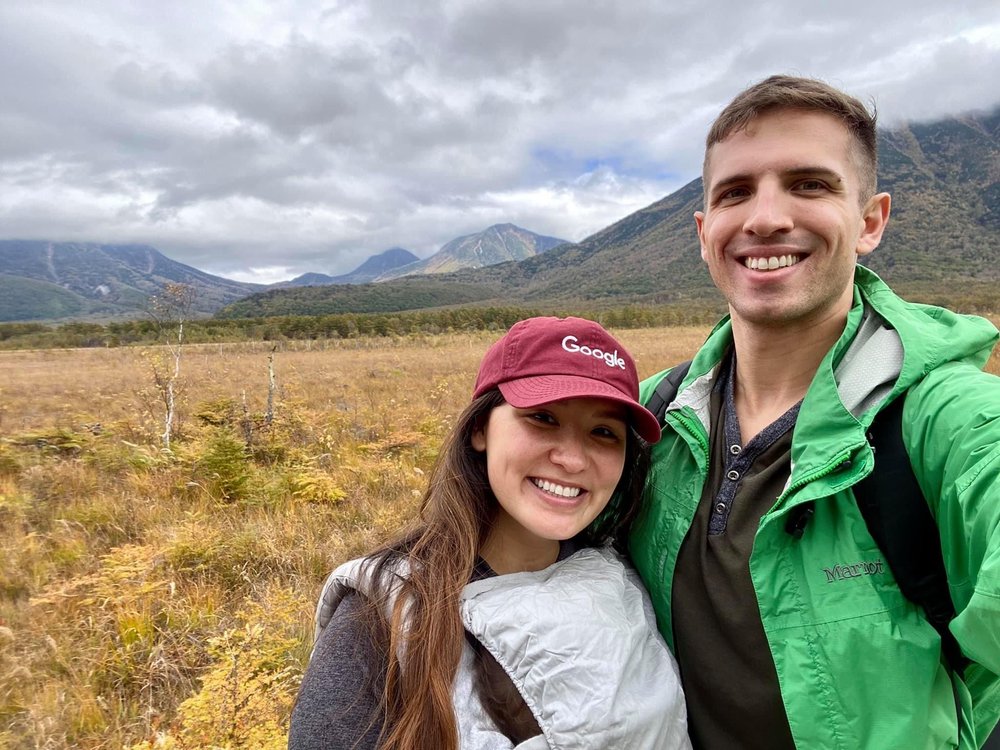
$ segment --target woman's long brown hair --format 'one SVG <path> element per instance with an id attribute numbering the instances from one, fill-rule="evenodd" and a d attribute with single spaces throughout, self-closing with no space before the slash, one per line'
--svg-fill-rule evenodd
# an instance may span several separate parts
<path id="1" fill-rule="evenodd" d="M 497 504 L 489 485 L 485 456 L 471 446 L 472 431 L 485 427 L 491 410 L 505 401 L 496 389 L 477 398 L 466 408 L 442 447 L 422 501 L 420 513 L 412 529 L 372 554 L 365 574 L 371 578 L 373 595 L 365 600 L 363 616 L 387 662 L 384 690 L 381 699 L 384 722 L 379 750 L 458 750 L 459 739 L 451 692 L 465 638 L 459 607 L 460 593 L 469 582 L 481 548 L 497 513 Z M 582 545 L 602 544 L 619 536 L 638 511 L 649 466 L 649 446 L 630 428 L 628 433 L 623 474 L 612 500 L 593 524 L 577 536 Z M 402 562 L 408 569 L 404 576 L 395 575 Z M 390 614 L 387 602 L 392 593 L 396 598 Z"/>

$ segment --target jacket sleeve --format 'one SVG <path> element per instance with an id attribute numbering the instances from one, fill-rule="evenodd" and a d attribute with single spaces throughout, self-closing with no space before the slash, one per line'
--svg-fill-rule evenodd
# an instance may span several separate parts
<path id="1" fill-rule="evenodd" d="M 979 666 L 972 671 L 976 681 L 988 685 L 989 700 L 1000 712 L 1000 696 L 994 685 L 1000 672 L 1000 378 L 967 365 L 955 363 L 934 370 L 911 390 L 904 407 L 903 436 L 916 476 L 938 522 L 946 568 L 957 615 L 950 625 L 965 655 Z"/>
<path id="2" fill-rule="evenodd" d="M 383 722 L 379 701 L 383 688 L 384 660 L 358 618 L 362 601 L 359 594 L 353 593 L 345 597 L 317 641 L 292 713 L 288 744 L 289 750 L 324 750 L 328 748 L 353 748 L 357 750 L 375 750 Z"/>

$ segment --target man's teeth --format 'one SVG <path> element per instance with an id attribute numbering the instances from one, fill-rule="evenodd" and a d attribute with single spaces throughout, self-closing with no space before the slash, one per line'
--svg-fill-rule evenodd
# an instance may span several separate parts
<path id="1" fill-rule="evenodd" d="M 744 265 L 751 270 L 768 271 L 786 267 L 796 264 L 800 261 L 800 257 L 796 255 L 783 255 L 763 258 L 753 257 L 747 257 L 743 259 Z"/>
<path id="2" fill-rule="evenodd" d="M 533 479 L 534 484 L 544 491 L 560 496 L 570 498 L 578 496 L 582 490 L 577 487 L 568 487 L 556 484 L 543 479 Z"/>

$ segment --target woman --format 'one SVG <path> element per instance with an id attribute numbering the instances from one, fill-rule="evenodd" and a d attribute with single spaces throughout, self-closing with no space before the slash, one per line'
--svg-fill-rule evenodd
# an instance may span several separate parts
<path id="1" fill-rule="evenodd" d="M 639 404 L 635 364 L 624 348 L 597 323 L 577 318 L 534 318 L 515 324 L 486 354 L 480 366 L 472 401 L 445 442 L 413 529 L 365 558 L 342 565 L 327 579 L 317 612 L 317 640 L 292 718 L 289 748 L 357 748 L 361 750 L 540 750 L 547 748 L 688 748 L 685 710 L 674 661 L 657 631 L 648 599 L 634 573 L 608 545 L 637 513 L 649 463 L 649 445 L 660 438 L 657 420 Z"/>

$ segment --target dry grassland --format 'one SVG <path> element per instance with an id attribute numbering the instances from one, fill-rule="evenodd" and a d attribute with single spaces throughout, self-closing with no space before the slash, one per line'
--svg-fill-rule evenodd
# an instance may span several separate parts
<path id="1" fill-rule="evenodd" d="M 288 343 L 274 354 L 278 387 L 273 423 L 264 422 L 269 345 L 210 345 L 185 347 L 181 367 L 178 420 L 170 454 L 160 448 L 163 408 L 150 368 L 163 351 L 134 349 L 0 352 L 0 748 L 176 748 L 284 748 L 288 716 L 311 643 L 313 603 L 325 574 L 335 565 L 368 549 L 412 516 L 438 444 L 469 396 L 477 363 L 497 332 L 412 338 Z M 707 333 L 705 328 L 620 331 L 644 375 L 690 356 Z"/>
<path id="2" fill-rule="evenodd" d="M 166 749 L 284 747 L 288 716 L 310 648 L 312 606 L 325 574 L 338 563 L 365 551 L 411 517 L 440 440 L 468 399 L 477 363 L 496 332 L 407 338 L 287 343 L 274 355 L 278 387 L 273 423 L 264 422 L 269 345 L 207 345 L 184 348 L 178 416 L 171 453 L 160 449 L 163 410 L 150 370 L 162 351 L 131 349 L 0 352 L 0 748 L 101 748 Z M 708 332 L 704 327 L 619 331 L 645 375 L 690 356 Z M 1000 375 L 996 355 L 988 368 Z"/>

